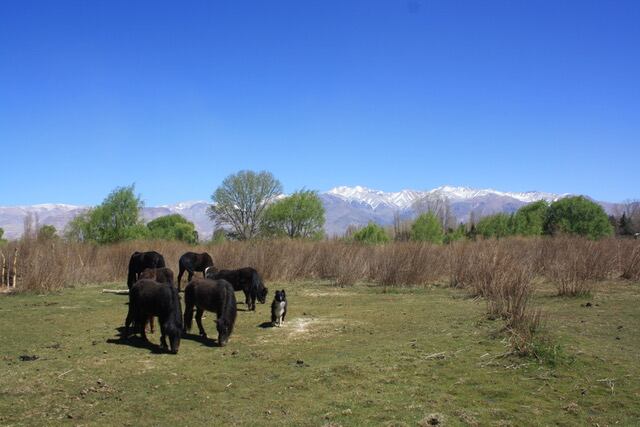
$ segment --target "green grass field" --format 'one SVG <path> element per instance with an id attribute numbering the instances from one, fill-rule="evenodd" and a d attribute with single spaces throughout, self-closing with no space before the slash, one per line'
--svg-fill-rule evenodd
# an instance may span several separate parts
<path id="1" fill-rule="evenodd" d="M 439 286 L 385 291 L 381 288 L 362 285 L 341 289 L 320 282 L 270 283 L 269 302 L 275 288 L 286 288 L 290 306 L 286 325 L 281 328 L 260 328 L 261 323 L 270 320 L 269 304 L 258 305 L 256 313 L 239 311 L 235 330 L 226 348 L 215 347 L 209 342 L 183 339 L 178 355 L 159 354 L 134 339 L 124 342 L 116 338 L 126 315 L 127 296 L 100 293 L 103 285 L 78 288 L 51 295 L 14 295 L 0 297 L 1 355 L 0 386 L 0 425 L 204 425 L 418 425 L 435 412 L 444 425 L 640 425 L 640 288 L 637 283 L 619 282 L 602 283 L 593 298 L 559 298 L 543 285 L 534 302 L 546 312 L 544 335 L 561 347 L 554 364 L 504 355 L 510 349 L 500 321 L 486 319 L 484 301 L 466 298 L 464 292 Z M 215 337 L 214 314 L 208 314 L 203 323 L 210 336 Z M 37 360 L 23 361 L 20 356 L 35 356 Z M 149 340 L 158 343 L 158 331 Z"/>

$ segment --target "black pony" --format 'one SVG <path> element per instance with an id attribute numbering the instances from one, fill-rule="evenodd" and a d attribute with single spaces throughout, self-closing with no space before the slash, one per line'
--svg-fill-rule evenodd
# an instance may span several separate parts
<path id="1" fill-rule="evenodd" d="M 196 308 L 196 320 L 199 330 L 201 336 L 206 338 L 207 336 L 202 324 L 202 315 L 205 310 L 215 312 L 217 316 L 216 325 L 218 333 L 218 345 L 223 346 L 227 344 L 229 337 L 232 333 L 237 313 L 236 300 L 233 287 L 226 280 L 213 280 L 196 278 L 187 284 L 185 289 L 184 332 L 191 330 L 194 307 Z"/>
<path id="2" fill-rule="evenodd" d="M 205 276 L 210 279 L 223 279 L 231 283 L 235 291 L 243 291 L 245 295 L 245 302 L 249 310 L 255 311 L 256 299 L 263 305 L 266 301 L 268 290 L 264 285 L 260 276 L 255 269 L 248 267 L 235 270 L 222 270 L 208 269 Z"/>
<path id="3" fill-rule="evenodd" d="M 187 252 L 181 256 L 179 260 L 178 289 L 180 292 L 181 288 L 181 279 L 186 269 L 188 273 L 188 281 L 192 280 L 195 271 L 203 272 L 203 277 L 205 277 L 205 271 L 208 267 L 212 267 L 214 265 L 211 257 L 207 252 L 201 253 Z"/>
<path id="4" fill-rule="evenodd" d="M 131 257 L 129 263 L 127 285 L 130 290 L 132 286 L 139 278 L 138 275 L 143 272 L 147 268 L 161 268 L 166 266 L 165 261 L 162 255 L 154 251 L 148 252 L 134 252 Z"/>
<path id="5" fill-rule="evenodd" d="M 146 268 L 143 272 L 138 275 L 138 279 L 149 279 L 154 280 L 159 283 L 168 283 L 175 287 L 174 274 L 170 268 L 164 267 L 160 268 Z M 150 332 L 153 333 L 154 331 L 154 318 L 152 315 L 148 320 L 150 328 Z"/>
<path id="6" fill-rule="evenodd" d="M 129 308 L 125 323 L 124 339 L 130 335 L 130 326 L 133 322 L 134 331 L 139 330 L 144 341 L 148 341 L 145 331 L 145 323 L 151 316 L 158 316 L 161 330 L 161 347 L 167 349 L 166 337 L 168 337 L 172 354 L 176 354 L 179 348 L 183 326 L 181 314 L 181 306 L 178 291 L 171 283 L 161 283 L 148 279 L 143 279 L 136 282 L 131 288 L 129 294 Z"/>

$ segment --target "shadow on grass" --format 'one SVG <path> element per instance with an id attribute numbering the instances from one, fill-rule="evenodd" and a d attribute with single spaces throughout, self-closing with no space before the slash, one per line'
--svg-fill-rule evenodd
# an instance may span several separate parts
<path id="1" fill-rule="evenodd" d="M 155 344 L 149 341 L 143 340 L 141 336 L 136 335 L 132 333 L 127 339 L 123 337 L 125 329 L 124 325 L 116 328 L 119 336 L 116 338 L 107 339 L 106 342 L 110 344 L 124 345 L 136 348 L 147 349 L 152 353 L 157 354 L 173 354 L 168 350 L 162 348 L 159 344 Z"/>
<path id="2" fill-rule="evenodd" d="M 106 342 L 110 344 L 124 345 L 136 348 L 147 349 L 152 353 L 157 354 L 170 353 L 162 349 L 159 345 L 151 343 L 150 341 L 145 341 L 140 336 L 132 336 L 125 338 L 120 337 L 116 338 L 107 339 Z"/>
<path id="3" fill-rule="evenodd" d="M 197 342 L 207 347 L 218 347 L 217 342 L 217 340 L 210 338 L 201 336 L 197 334 L 185 333 L 183 333 L 182 338 L 184 340 L 189 340 Z"/>
<path id="4" fill-rule="evenodd" d="M 260 324 L 259 323 L 258 327 L 264 329 L 271 328 L 275 327 L 274 326 L 272 322 L 264 322 Z"/>

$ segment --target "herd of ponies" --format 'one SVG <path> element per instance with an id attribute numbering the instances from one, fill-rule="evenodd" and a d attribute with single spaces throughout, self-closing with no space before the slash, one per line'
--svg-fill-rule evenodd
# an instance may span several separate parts
<path id="1" fill-rule="evenodd" d="M 122 338 L 126 339 L 133 333 L 140 333 L 144 340 L 148 341 L 145 330 L 148 323 L 152 333 L 154 317 L 158 317 L 161 333 L 160 344 L 163 349 L 175 354 L 179 351 L 181 337 L 191 329 L 194 313 L 200 336 L 208 338 L 202 323 L 203 311 L 216 312 L 217 345 L 222 346 L 226 345 L 233 330 L 237 312 L 235 292 L 240 290 L 244 292 L 247 309 L 252 311 L 256 310 L 256 299 L 264 305 L 268 291 L 257 271 L 249 266 L 235 270 L 217 270 L 209 253 L 186 252 L 179 258 L 179 271 L 176 284 L 173 271 L 166 267 L 164 258 L 159 252 L 149 252 L 135 252 L 130 259 L 128 269 L 127 285 L 129 289 L 129 305 Z M 184 314 L 182 311 L 180 297 L 182 276 L 186 270 L 188 274 L 187 283 L 184 289 Z M 277 322 L 272 310 L 272 323 L 279 326 L 281 322 Z M 204 277 L 194 277 L 194 272 L 201 272 Z M 283 290 L 278 292 L 278 297 L 285 294 Z"/>

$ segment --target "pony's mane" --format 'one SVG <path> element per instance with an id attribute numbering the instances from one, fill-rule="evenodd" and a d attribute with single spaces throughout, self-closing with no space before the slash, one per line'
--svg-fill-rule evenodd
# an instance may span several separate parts
<path id="1" fill-rule="evenodd" d="M 229 335 L 232 331 L 235 323 L 237 312 L 235 293 L 232 286 L 224 283 L 224 292 L 225 294 L 221 311 L 222 312 L 220 317 L 224 319 L 229 322 Z"/>
<path id="2" fill-rule="evenodd" d="M 181 308 L 180 300 L 178 290 L 170 283 L 161 283 L 161 285 L 166 286 L 171 294 L 171 317 L 173 321 L 166 325 L 171 329 L 176 329 L 172 332 L 176 333 L 181 332 L 183 323 Z"/>

